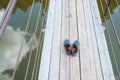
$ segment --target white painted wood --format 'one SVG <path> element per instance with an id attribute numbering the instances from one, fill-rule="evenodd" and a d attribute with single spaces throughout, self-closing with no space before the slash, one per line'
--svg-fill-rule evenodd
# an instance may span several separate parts
<path id="1" fill-rule="evenodd" d="M 46 27 L 45 33 L 46 31 L 45 36 L 43 48 L 41 59 L 40 67 L 38 80 L 48 80 L 49 71 L 50 59 L 51 49 L 52 43 L 53 31 L 54 21 L 55 7 L 55 0 L 51 0 L 50 3 L 50 5 L 48 13 L 48 17 Z"/>
<path id="2" fill-rule="evenodd" d="M 90 33 L 88 29 L 89 27 L 90 26 L 88 17 L 90 12 L 88 11 L 88 7 L 89 8 L 86 0 L 83 0 L 83 3 L 84 7 L 83 5 L 84 9 L 85 20 L 86 26 L 86 32 L 88 39 L 88 47 L 89 55 L 88 53 L 89 59 L 90 67 L 89 65 L 90 69 L 91 80 L 97 80 L 96 73 L 96 68 L 94 62 L 94 57 L 93 52 L 94 54 L 93 50 L 94 46 L 93 48 L 91 43 L 93 42 L 91 42 Z"/>
<path id="3" fill-rule="evenodd" d="M 69 75 L 70 71 L 69 70 L 69 56 L 66 54 L 63 46 L 65 46 L 63 44 L 65 39 L 69 39 L 69 17 L 68 4 L 68 0 L 62 0 L 63 2 L 63 6 L 62 10 L 63 8 L 62 13 L 62 27 L 61 31 L 62 29 L 61 33 L 62 37 L 61 35 L 61 53 L 60 66 L 60 80 L 70 80 Z"/>
<path id="4" fill-rule="evenodd" d="M 91 27 L 93 26 L 92 20 L 92 16 L 89 14 L 91 13 L 90 8 L 89 1 L 88 0 L 84 0 L 85 15 L 87 30 L 86 28 L 88 36 L 89 48 L 90 51 L 89 54 L 91 66 L 90 65 L 91 69 L 91 75 L 92 73 L 91 78 L 93 80 L 103 80 L 102 76 L 101 67 L 99 60 L 97 45 L 92 44 L 97 42 L 96 41 L 95 34 L 93 30 L 95 30 Z"/>
<path id="5" fill-rule="evenodd" d="M 110 60 L 110 59 L 107 47 L 104 33 L 102 29 L 102 27 L 99 13 L 97 4 L 96 0 L 91 1 L 93 2 L 90 1 L 92 14 L 93 18 L 94 25 L 96 33 L 96 36 L 98 44 L 99 52 L 101 63 L 102 69 L 104 80 L 115 80 L 112 67 Z"/>
<path id="6" fill-rule="evenodd" d="M 89 59 L 90 61 L 89 56 L 89 52 L 88 41 L 88 37 L 86 31 L 86 25 L 85 20 L 84 9 L 83 5 L 84 7 L 82 0 L 77 0 L 77 9 L 78 23 L 78 28 L 79 34 L 80 46 L 81 44 L 80 49 L 80 57 L 81 65 L 80 63 L 81 71 L 81 79 L 84 80 L 92 80 L 91 77 L 91 72 L 90 63 Z"/>
<path id="7" fill-rule="evenodd" d="M 47 22 L 47 26 L 46 30 L 44 43 L 42 55 L 41 64 L 39 76 L 39 80 L 114 80 L 114 77 L 112 67 L 109 56 L 105 38 L 104 33 L 101 27 L 101 23 L 100 16 L 99 14 L 97 5 L 96 0 L 51 0 L 49 10 Z M 79 54 L 75 57 L 69 56 L 65 53 L 64 46 L 63 44 L 65 39 L 70 39 L 72 43 L 76 40 L 79 39 L 80 43 L 80 50 Z"/>
<path id="8" fill-rule="evenodd" d="M 54 29 L 53 33 L 54 31 L 53 35 L 52 46 L 51 56 L 50 69 L 49 80 L 59 80 L 59 72 L 60 66 L 59 68 L 60 64 L 59 61 L 60 63 L 60 54 L 61 50 L 60 52 L 61 48 L 61 45 L 63 48 L 63 46 L 60 41 L 61 41 L 61 21 L 62 9 L 61 11 L 62 7 L 61 4 L 62 6 L 62 0 L 56 0 L 55 14 L 54 21 Z"/>
<path id="9" fill-rule="evenodd" d="M 76 4 L 76 0 L 69 0 L 69 6 L 70 12 L 69 10 L 70 14 L 70 18 L 69 16 L 70 22 L 70 40 L 72 43 L 76 40 L 78 40 L 78 34 L 77 29 L 77 25 L 76 12 L 76 6 L 77 8 Z M 70 80 L 80 80 L 80 68 L 79 64 L 80 66 L 79 58 L 79 54 L 81 53 L 78 53 L 78 55 L 74 57 L 72 56 L 70 56 Z"/>

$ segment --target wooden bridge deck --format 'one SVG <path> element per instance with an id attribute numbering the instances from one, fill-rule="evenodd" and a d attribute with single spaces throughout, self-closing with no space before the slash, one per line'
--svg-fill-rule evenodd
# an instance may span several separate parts
<path id="1" fill-rule="evenodd" d="M 39 80 L 115 80 L 109 55 L 106 43 L 104 32 L 102 27 L 100 18 L 97 4 L 96 0 L 50 0 L 50 5 L 49 9 L 48 16 L 45 33 L 45 37 L 42 55 L 41 57 L 41 61 L 39 73 Z M 78 40 L 80 41 L 80 50 L 77 56 L 75 57 L 70 56 L 66 55 L 64 48 L 63 43 L 65 39 L 70 39 L 71 42 L 75 42 L 73 41 Z"/>

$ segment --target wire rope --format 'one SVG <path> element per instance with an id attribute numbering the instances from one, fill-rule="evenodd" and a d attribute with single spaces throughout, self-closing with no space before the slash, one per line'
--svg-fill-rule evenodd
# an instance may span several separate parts
<path id="1" fill-rule="evenodd" d="M 25 29 L 25 35 L 24 33 L 23 38 L 20 48 L 17 58 L 15 65 L 14 72 L 13 70 L 12 80 L 14 80 L 16 71 L 18 66 L 21 54 L 22 50 L 25 40 L 25 38 L 28 28 L 31 17 L 33 10 L 33 6 L 35 2 L 35 0 L 33 0 L 32 5 L 29 16 L 27 22 Z"/>

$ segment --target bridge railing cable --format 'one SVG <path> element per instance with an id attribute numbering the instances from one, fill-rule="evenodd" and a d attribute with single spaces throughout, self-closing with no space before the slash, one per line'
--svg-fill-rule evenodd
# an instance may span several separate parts
<path id="1" fill-rule="evenodd" d="M 111 39 L 113 38 L 111 38 L 109 29 L 108 24 L 106 20 L 107 20 L 107 13 L 103 13 L 107 11 L 104 11 L 104 6 L 103 8 L 102 0 L 100 0 L 100 4 L 102 11 L 102 13 L 105 15 L 103 16 L 105 23 L 106 29 L 110 43 L 110 45 L 112 52 L 113 58 L 115 63 L 115 67 L 116 67 L 119 80 L 120 80 L 120 73 L 117 61 L 115 54 L 115 51 L 113 47 L 112 40 Z M 110 6 L 110 2 L 106 3 L 109 4 L 106 6 Z"/>
<path id="2" fill-rule="evenodd" d="M 33 10 L 33 6 L 35 2 L 35 0 L 33 0 L 31 9 L 29 15 L 25 29 L 25 31 L 22 42 L 21 43 L 21 44 L 17 58 L 15 66 L 12 77 L 12 80 L 14 80 L 16 72 L 19 62 L 21 55 L 21 54 L 25 40 L 25 38 L 29 25 L 31 17 Z"/>
<path id="3" fill-rule="evenodd" d="M 36 37 L 39 24 L 40 20 L 41 14 L 43 15 L 43 17 L 40 29 L 39 39 L 38 42 L 39 40 L 36 52 L 35 57 L 33 68 L 32 73 L 31 80 L 33 80 L 34 77 L 35 79 L 36 80 L 37 78 L 37 71 L 39 68 L 39 64 L 38 66 L 40 58 L 41 53 L 40 55 L 40 51 L 42 47 L 43 46 L 41 46 L 44 39 L 44 31 L 41 30 L 44 29 L 45 29 L 45 23 L 47 12 L 45 11 L 43 11 L 43 13 L 41 13 L 42 11 L 42 8 L 43 0 L 39 0 L 40 4 L 40 6 L 37 20 L 34 32 L 32 38 L 32 40 L 30 46 L 30 51 L 28 60 L 27 65 L 26 71 L 25 74 L 24 80 L 27 80 L 28 72 L 30 65 L 32 55 L 33 47 L 33 46 L 35 42 L 35 37 Z M 12 77 L 12 80 L 14 80 L 16 72 L 19 62 L 21 55 L 21 54 L 25 40 L 26 35 L 28 30 L 29 25 L 32 13 L 33 13 L 33 9 L 35 1 L 36 0 L 33 0 L 31 9 L 29 15 L 26 26 L 25 27 L 25 33 L 20 47 L 18 55 L 15 66 Z M 45 10 L 47 9 L 48 0 L 44 0 L 46 1 L 45 6 Z"/>
<path id="4" fill-rule="evenodd" d="M 39 66 L 40 60 L 41 53 L 40 55 L 42 48 L 40 45 L 42 45 L 42 44 L 44 40 L 44 32 L 42 32 L 43 37 L 42 35 L 41 37 L 41 41 L 39 38 L 39 45 L 38 49 L 39 47 L 38 54 L 36 64 L 36 69 L 34 73 L 34 77 L 35 75 L 34 80 L 37 80 L 37 77 L 40 65 Z"/>
<path id="5" fill-rule="evenodd" d="M 38 64 L 40 56 L 40 53 L 39 53 L 42 47 L 41 45 L 43 41 L 44 32 L 43 34 L 42 30 L 44 27 L 45 20 L 46 16 L 45 18 L 46 12 L 45 14 L 44 10 L 42 14 L 43 16 L 42 22 L 40 30 L 39 38 L 38 42 L 39 40 L 38 44 L 39 44 L 37 48 L 34 62 L 32 74 L 31 80 L 33 80 L 33 78 L 35 78 L 35 80 L 36 80 L 37 76 L 37 73 L 36 75 L 37 71 L 36 69 L 36 74 L 35 71 L 36 68 L 37 70 L 39 65 L 38 66 L 39 62 Z M 40 17 L 41 10 L 40 8 L 37 21 L 36 26 L 37 27 L 38 26 L 38 24 Z M 31 42 L 31 50 L 29 60 L 31 60 L 32 48 L 33 44 Z M 47 8 L 47 1 L 49 0 L 46 0 L 45 9 Z M 42 7 L 42 2 L 44 1 L 40 1 L 41 5 L 41 9 Z M 27 68 L 29 68 L 29 64 L 31 63 L 28 63 Z M 32 41 L 34 42 L 34 37 Z M 38 29 L 36 27 L 36 30 Z M 37 34 L 35 33 L 34 33 L 35 35 Z M 37 68 L 36 66 L 37 64 Z M 37 60 L 38 60 L 38 61 L 37 62 Z M 27 75 L 26 76 L 27 78 Z M 36 77 L 34 77 L 34 76 L 35 76 Z"/>
<path id="6" fill-rule="evenodd" d="M 10 0 L 8 5 L 5 11 L 4 16 L 3 16 L 1 21 L 0 24 L 0 39 L 1 39 L 3 35 L 3 31 L 4 32 L 7 25 L 7 23 L 12 12 L 14 8 L 17 1 L 18 0 Z"/>
<path id="7" fill-rule="evenodd" d="M 34 64 L 33 70 L 36 66 L 36 62 L 38 54 L 41 54 L 37 52 L 39 51 L 37 50 L 36 52 Z M 37 48 L 38 49 L 42 46 L 41 45 L 40 42 L 42 38 L 41 37 L 40 35 L 39 37 L 40 39 L 38 43 L 39 44 Z M 35 71 L 32 71 L 32 75 L 31 80 L 33 80 L 34 72 Z M 41 32 L 42 27 L 41 25 L 40 34 Z M 40 17 L 39 18 L 40 20 Z M 39 20 L 38 19 L 38 21 L 39 21 Z M 38 23 L 37 22 L 37 24 L 38 24 Z M 39 57 L 38 56 L 38 58 L 39 58 Z"/>
<path id="8" fill-rule="evenodd" d="M 108 0 L 110 1 L 106 3 L 106 8 L 103 14 L 105 15 L 102 17 L 107 16 L 108 10 L 107 5 L 109 7 L 111 4 L 112 0 Z"/>
<path id="9" fill-rule="evenodd" d="M 45 25 L 44 25 L 45 24 L 45 19 L 46 17 L 45 17 L 47 13 L 46 12 L 43 14 L 43 20 L 42 20 L 41 29 L 40 29 L 41 30 L 39 35 L 39 46 L 37 47 L 37 51 L 36 50 L 35 61 L 34 61 L 33 72 L 32 72 L 32 77 L 31 77 L 31 80 L 33 80 L 33 77 L 34 75 L 37 76 L 37 74 L 35 74 L 35 69 L 39 69 L 36 67 L 36 64 L 37 64 L 37 67 L 39 63 L 36 63 L 40 61 L 37 61 L 37 58 L 39 58 L 40 57 L 39 48 L 41 49 L 42 46 L 40 46 L 42 43 L 43 42 L 43 35 L 44 35 L 44 32 L 42 32 L 42 30 L 44 28 Z M 45 1 L 47 3 L 45 4 L 45 10 L 47 7 L 48 0 Z M 34 79 L 34 80 L 36 80 L 36 79 Z M 42 5 L 42 4 L 41 4 Z M 42 38 L 41 38 L 42 37 Z M 39 57 L 38 57 L 39 56 Z M 36 70 L 37 71 L 37 70 Z M 35 78 L 36 78 L 36 77 Z"/>
<path id="10" fill-rule="evenodd" d="M 40 30 L 39 39 L 39 45 L 38 45 L 35 57 L 33 69 L 32 74 L 31 80 L 33 80 L 34 76 L 33 78 L 35 72 L 36 64 L 37 64 L 38 67 L 38 65 L 38 63 L 39 61 L 36 61 L 40 59 L 36 59 L 40 57 L 39 48 L 41 49 L 42 46 L 39 46 L 42 44 L 43 40 L 44 33 L 42 32 L 42 28 L 46 28 L 44 26 L 45 21 L 45 17 L 46 13 L 44 11 L 43 15 L 43 18 Z M 44 1 L 40 0 L 40 6 L 38 16 L 36 25 L 35 30 L 32 37 L 32 41 L 30 47 L 30 53 L 27 65 L 27 68 L 25 74 L 24 80 L 27 80 L 27 77 L 30 64 L 31 60 L 33 47 L 33 43 L 35 42 L 35 37 L 37 32 L 40 19 L 41 16 L 40 15 L 42 11 L 41 9 L 42 7 L 42 2 Z M 25 36 L 28 29 L 29 24 L 33 10 L 33 7 L 35 0 L 33 0 L 32 6 L 31 9 L 28 20 L 26 27 L 25 32 L 24 38 L 21 45 L 17 59 L 16 65 L 13 73 L 12 80 L 14 80 L 15 75 L 17 66 L 18 66 L 19 61 L 21 54 L 21 53 L 25 39 Z M 49 0 L 46 0 L 45 9 L 47 8 L 47 4 L 48 2 L 47 1 Z M 35 79 L 36 77 L 37 73 L 36 75 L 35 73 Z M 41 38 L 42 36 L 42 40 Z M 37 69 L 39 68 L 37 67 Z"/>
<path id="11" fill-rule="evenodd" d="M 116 39 L 119 47 L 120 49 L 120 40 L 117 32 L 116 27 L 111 14 L 110 10 L 109 6 L 110 8 L 110 4 L 109 5 L 107 1 L 108 0 L 105 0 L 107 11 L 108 9 L 108 13 L 110 17 L 110 20 L 112 24 L 112 26 L 115 36 Z M 111 3 L 112 0 L 110 0 L 110 3 Z M 106 14 L 105 12 L 104 14 Z"/>
<path id="12" fill-rule="evenodd" d="M 35 43 L 35 38 L 37 31 L 40 19 L 41 10 L 41 6 L 40 5 L 39 10 L 37 21 L 34 33 L 33 32 L 32 41 L 30 47 L 30 53 L 27 65 L 27 67 L 24 80 L 28 79 L 27 78 L 29 68 L 31 60 L 33 48 L 34 44 L 32 43 Z"/>

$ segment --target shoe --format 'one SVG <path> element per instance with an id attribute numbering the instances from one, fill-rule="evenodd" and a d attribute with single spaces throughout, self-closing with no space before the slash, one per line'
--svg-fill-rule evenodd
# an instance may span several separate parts
<path id="1" fill-rule="evenodd" d="M 64 47 L 67 54 L 67 55 L 71 55 L 71 44 L 69 40 L 67 38 L 64 42 Z"/>
<path id="2" fill-rule="evenodd" d="M 73 43 L 72 48 L 72 56 L 77 56 L 77 52 L 78 52 L 80 48 L 80 44 L 78 40 L 77 40 Z"/>

